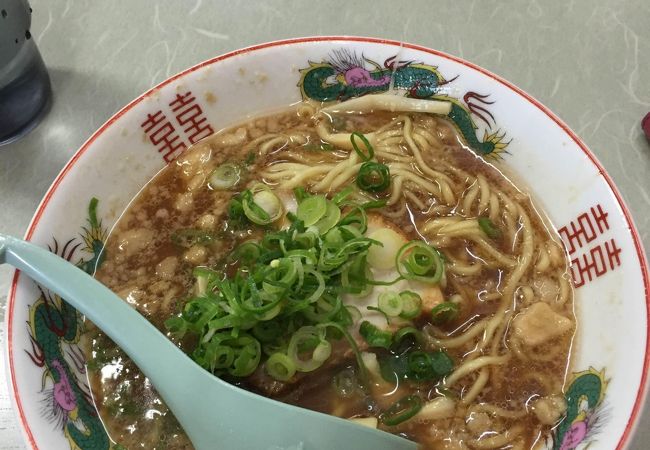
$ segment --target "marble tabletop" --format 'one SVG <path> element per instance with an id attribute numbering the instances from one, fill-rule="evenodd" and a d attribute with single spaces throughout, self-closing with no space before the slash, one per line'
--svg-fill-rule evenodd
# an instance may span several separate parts
<path id="1" fill-rule="evenodd" d="M 349 2 L 341 0 L 314 2 L 290 0 L 245 1 L 160 0 L 156 2 L 124 0 L 105 2 L 86 0 L 31 0 L 33 15 L 32 33 L 50 70 L 55 97 L 52 110 L 39 127 L 22 141 L 0 148 L 0 231 L 22 236 L 39 201 L 58 172 L 88 136 L 121 107 L 153 85 L 183 69 L 215 55 L 249 45 L 283 38 L 314 35 L 364 35 L 407 41 L 451 53 L 487 68 L 526 90 L 560 116 L 586 142 L 616 182 L 632 213 L 648 254 L 650 245 L 650 145 L 642 135 L 640 120 L 650 109 L 650 4 L 647 0 L 478 0 L 402 1 L 381 0 Z M 4 360 L 0 365 L 0 449 L 25 449 L 8 397 Z M 650 448 L 650 409 L 648 405 L 630 449 Z M 11 272 L 4 267 L 0 269 L 0 345 L 4 347 L 4 311 Z"/>

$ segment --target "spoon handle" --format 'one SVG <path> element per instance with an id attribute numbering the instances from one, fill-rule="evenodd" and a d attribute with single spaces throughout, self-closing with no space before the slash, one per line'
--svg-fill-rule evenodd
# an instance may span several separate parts
<path id="1" fill-rule="evenodd" d="M 168 370 L 172 371 L 178 366 L 179 360 L 189 360 L 189 358 L 148 321 L 133 308 L 119 299 L 114 293 L 85 272 L 54 254 L 40 247 L 13 237 L 0 234 L 0 263 L 4 262 L 20 270 L 41 285 L 57 294 L 89 319 L 102 330 L 121 348 L 129 355 L 145 374 Z M 179 356 L 161 360 L 154 356 L 159 351 Z"/>
<path id="2" fill-rule="evenodd" d="M 83 271 L 54 254 L 33 244 L 0 233 L 0 262 L 12 265 L 46 288 L 58 294 L 105 332 L 134 362 L 151 381 L 179 421 L 198 450 L 230 449 L 317 450 L 340 448 L 363 450 L 376 450 L 387 448 L 398 450 L 415 450 L 417 444 L 390 434 L 360 426 L 349 421 L 275 401 L 232 386 L 202 369 L 135 310 L 117 297 L 114 293 Z"/>
<path id="3" fill-rule="evenodd" d="M 54 292 L 84 315 L 102 330 L 127 354 L 150 380 L 174 412 L 186 410 L 184 403 L 188 403 L 187 399 L 175 394 L 179 386 L 186 386 L 188 378 L 195 378 L 203 375 L 204 370 L 198 366 L 137 311 L 119 298 L 110 290 L 85 272 L 56 255 L 40 247 L 13 237 L 0 234 L 0 263 L 6 263 L 18 269 L 42 286 Z M 184 418 L 180 413 L 177 417 L 183 425 Z"/>
<path id="4" fill-rule="evenodd" d="M 56 255 L 40 247 L 13 237 L 0 234 L 0 263 L 5 262 L 20 270 L 42 286 L 54 292 L 88 318 L 111 338 L 161 390 L 166 390 L 162 384 L 180 382 L 183 374 L 182 367 L 197 365 L 188 357 L 137 311 L 119 298 L 110 290 L 85 272 Z M 170 376 L 158 377 L 161 373 L 178 374 L 177 377 Z M 165 354 L 164 358 L 158 357 Z"/>

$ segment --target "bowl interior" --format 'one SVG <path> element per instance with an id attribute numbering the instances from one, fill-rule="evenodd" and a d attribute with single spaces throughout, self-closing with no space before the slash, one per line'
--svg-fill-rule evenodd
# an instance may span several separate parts
<path id="1" fill-rule="evenodd" d="M 311 38 L 265 44 L 214 58 L 169 79 L 132 102 L 100 128 L 75 155 L 52 185 L 28 228 L 28 238 L 75 262 L 96 259 L 102 241 L 126 206 L 148 180 L 194 142 L 232 123 L 307 98 L 318 100 L 343 99 L 388 89 L 388 83 L 380 82 L 394 62 L 412 62 L 395 68 L 395 76 L 403 76 L 404 84 L 399 86 L 399 96 L 417 89 L 417 96 L 445 95 L 458 103 L 466 114 L 458 120 L 469 143 L 490 157 L 498 158 L 525 184 L 561 235 L 571 259 L 579 327 L 572 368 L 567 385 L 569 414 L 548 443 L 548 448 L 571 448 L 588 443 L 593 450 L 623 447 L 633 428 L 645 390 L 648 285 L 647 268 L 640 242 L 628 212 L 608 175 L 581 141 L 545 107 L 511 84 L 480 68 L 451 56 L 417 46 L 367 38 Z M 22 426 L 33 449 L 109 448 L 108 438 L 88 396 L 83 355 L 77 344 L 82 325 L 76 313 L 62 307 L 60 298 L 40 290 L 26 278 L 16 275 L 9 297 L 7 338 L 12 391 Z M 343 59 L 356 64 L 357 78 L 336 77 L 336 66 Z"/>

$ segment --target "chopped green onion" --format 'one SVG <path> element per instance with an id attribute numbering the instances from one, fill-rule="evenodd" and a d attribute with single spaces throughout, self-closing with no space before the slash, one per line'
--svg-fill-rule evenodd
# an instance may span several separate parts
<path id="1" fill-rule="evenodd" d="M 367 214 L 363 208 L 356 206 L 346 213 L 346 215 L 341 218 L 338 225 L 342 228 L 342 226 L 351 226 L 358 229 L 360 235 L 366 232 L 367 228 Z"/>
<path id="2" fill-rule="evenodd" d="M 431 362 L 433 369 L 436 374 L 438 378 L 442 378 L 450 374 L 453 370 L 454 365 L 453 361 L 445 351 L 439 350 L 431 353 Z"/>
<path id="3" fill-rule="evenodd" d="M 367 161 L 362 164 L 357 175 L 356 180 L 357 186 L 364 191 L 376 193 L 386 190 L 390 185 L 390 172 L 389 167 L 384 164 L 370 161 Z"/>
<path id="4" fill-rule="evenodd" d="M 220 190 L 230 189 L 238 184 L 241 178 L 241 170 L 239 166 L 231 163 L 225 163 L 215 169 L 211 174 L 209 178 L 209 187 L 213 189 Z"/>
<path id="5" fill-rule="evenodd" d="M 262 209 L 270 216 L 270 221 L 272 222 L 279 219 L 283 213 L 283 207 L 282 203 L 278 197 L 269 189 L 266 189 L 259 192 L 254 193 L 253 198 L 254 203 L 258 205 Z"/>
<path id="6" fill-rule="evenodd" d="M 261 254 L 262 249 L 257 243 L 250 241 L 241 244 L 233 251 L 232 255 L 234 260 L 238 261 L 243 265 L 249 265 L 255 263 L 259 258 Z"/>
<path id="7" fill-rule="evenodd" d="M 319 324 L 318 327 L 322 329 L 327 330 L 327 328 L 333 328 L 339 332 L 342 336 L 346 338 L 355 356 L 360 372 L 361 370 L 360 377 L 363 382 L 367 381 L 368 376 L 367 369 L 360 351 L 356 341 L 350 334 L 345 327 L 335 322 L 327 322 L 329 323 Z"/>
<path id="8" fill-rule="evenodd" d="M 408 354 L 409 377 L 417 381 L 431 380 L 436 378 L 436 373 L 433 367 L 433 360 L 430 354 L 422 351 L 413 351 Z"/>
<path id="9" fill-rule="evenodd" d="M 417 293 L 410 291 L 404 291 L 399 294 L 402 302 L 402 310 L 399 316 L 407 320 L 412 319 L 420 315 L 422 306 L 422 301 L 421 297 Z"/>
<path id="10" fill-rule="evenodd" d="M 233 364 L 235 357 L 235 351 L 230 347 L 222 345 L 217 345 L 210 349 L 211 350 L 213 362 L 211 370 L 227 368 Z"/>
<path id="11" fill-rule="evenodd" d="M 251 330 L 253 334 L 259 341 L 263 343 L 272 342 L 278 339 L 283 333 L 282 324 L 278 321 L 269 320 L 263 321 L 257 323 Z"/>
<path id="12" fill-rule="evenodd" d="M 242 207 L 245 217 L 255 224 L 264 225 L 268 224 L 272 222 L 270 215 L 261 207 L 255 203 L 252 193 L 248 190 L 242 193 L 242 202 L 241 200 Z"/>
<path id="13" fill-rule="evenodd" d="M 235 357 L 231 367 L 227 368 L 230 375 L 238 377 L 244 377 L 252 374 L 259 364 L 261 353 L 260 343 L 254 338 L 248 335 L 242 335 L 238 338 L 228 344 L 235 350 Z"/>
<path id="14" fill-rule="evenodd" d="M 344 292 L 350 293 L 359 296 L 364 296 L 369 294 L 373 287 L 369 283 L 371 276 L 371 274 L 367 266 L 366 255 L 365 253 L 360 253 L 355 256 L 343 269 L 341 273 L 341 287 Z"/>
<path id="15" fill-rule="evenodd" d="M 404 245 L 399 251 L 396 257 L 396 266 L 398 272 L 404 279 L 415 280 L 431 284 L 435 284 L 439 283 L 444 272 L 444 266 L 438 251 L 422 241 L 414 240 Z"/>
<path id="16" fill-rule="evenodd" d="M 296 213 L 297 218 L 303 222 L 305 227 L 313 225 L 317 222 L 326 214 L 327 208 L 327 200 L 324 196 L 316 195 L 303 199 L 298 205 Z"/>
<path id="17" fill-rule="evenodd" d="M 431 322 L 435 325 L 441 325 L 455 320 L 459 313 L 459 305 L 455 303 L 451 302 L 443 302 L 432 309 L 431 314 Z"/>
<path id="18" fill-rule="evenodd" d="M 259 183 L 252 191 L 245 191 L 242 195 L 242 205 L 245 216 L 252 222 L 259 225 L 267 225 L 276 221 L 282 216 L 283 212 L 282 202 L 269 188 Z"/>
<path id="19" fill-rule="evenodd" d="M 343 304 L 340 296 L 323 295 L 315 301 L 305 307 L 303 313 L 306 317 L 314 322 L 320 323 L 332 320 L 334 316 L 338 314 L 343 306 Z"/>
<path id="20" fill-rule="evenodd" d="M 318 328 L 311 326 L 304 326 L 294 333 L 289 342 L 287 354 L 295 364 L 297 370 L 301 372 L 309 372 L 315 370 L 323 364 L 329 357 L 331 353 L 331 345 L 324 337 Z M 317 338 L 317 344 L 311 353 L 311 357 L 305 360 L 300 357 L 300 353 L 306 353 L 306 351 L 301 351 L 301 347 L 306 343 L 312 342 Z"/>
<path id="21" fill-rule="evenodd" d="M 164 324 L 166 328 L 171 334 L 171 335 L 177 339 L 181 339 L 184 335 L 187 330 L 187 322 L 181 317 L 177 316 L 173 316 L 165 321 Z"/>
<path id="22" fill-rule="evenodd" d="M 393 317 L 399 316 L 402 312 L 403 308 L 403 303 L 400 295 L 394 292 L 384 292 L 379 295 L 378 300 L 378 308 L 388 316 Z"/>
<path id="23" fill-rule="evenodd" d="M 367 306 L 366 309 L 370 311 L 374 311 L 380 313 L 385 319 L 387 324 L 390 324 L 390 317 L 383 311 L 377 307 L 371 306 Z"/>
<path id="24" fill-rule="evenodd" d="M 502 234 L 500 229 L 496 227 L 496 226 L 491 219 L 484 217 L 479 217 L 478 222 L 479 226 L 484 233 L 491 239 L 496 239 L 500 238 Z"/>
<path id="25" fill-rule="evenodd" d="M 350 316 L 351 322 L 352 325 L 362 319 L 362 315 L 360 311 L 357 307 L 350 305 L 346 305 L 345 307 L 348 312 Z"/>
<path id="26" fill-rule="evenodd" d="M 296 367 L 291 358 L 282 353 L 273 353 L 268 359 L 265 364 L 266 369 L 269 375 L 275 379 L 281 381 L 288 381 L 296 374 Z"/>
<path id="27" fill-rule="evenodd" d="M 332 199 L 332 203 L 333 201 L 337 206 L 341 206 L 341 205 L 345 200 L 348 197 L 353 193 L 353 189 L 350 185 L 335 195 Z"/>
<path id="28" fill-rule="evenodd" d="M 383 200 L 372 200 L 364 203 L 359 206 L 364 210 L 381 208 L 387 205 L 387 200 L 385 199 L 381 199 Z"/>
<path id="29" fill-rule="evenodd" d="M 424 402 L 418 395 L 409 395 L 404 397 L 396 402 L 379 416 L 379 420 L 384 424 L 388 426 L 394 426 L 404 422 L 416 415 L 422 408 Z"/>
<path id="30" fill-rule="evenodd" d="M 287 340 L 282 337 L 268 343 L 262 343 L 262 348 L 265 355 L 269 356 L 275 353 L 281 352 L 282 353 L 286 353 L 287 347 L 288 345 Z"/>
<path id="31" fill-rule="evenodd" d="M 341 192 L 330 201 L 322 195 L 310 195 L 303 189 L 296 189 L 298 204 L 311 202 L 317 206 L 316 219 L 304 213 L 291 216 L 289 228 L 279 230 L 266 230 L 258 242 L 244 241 L 223 258 L 217 271 L 201 267 L 194 269 L 196 296 L 187 300 L 180 314 L 165 321 L 170 335 L 177 339 L 191 332 L 191 356 L 201 366 L 217 375 L 247 376 L 259 367 L 262 355 L 285 354 L 291 364 L 279 355 L 271 361 L 275 378 L 289 377 L 292 363 L 296 371 L 310 371 L 322 366 L 331 355 L 333 339 L 345 338 L 353 350 L 359 366 L 359 378 L 366 381 L 367 373 L 356 342 L 347 329 L 363 321 L 357 307 L 343 305 L 342 293 L 365 295 L 376 285 L 392 284 L 373 280 L 367 262 L 369 249 L 382 243 L 364 236 L 368 219 L 365 209 L 382 206 L 383 202 L 353 203 L 348 197 L 355 191 L 351 188 Z M 245 234 L 238 233 L 249 227 L 250 222 L 263 225 L 272 223 L 276 215 L 272 204 L 277 203 L 279 219 L 282 207 L 275 195 L 267 186 L 258 185 L 233 196 L 228 206 L 229 220 L 223 232 L 245 239 Z M 393 335 L 368 324 L 360 324 L 360 332 L 373 346 L 390 347 Z M 411 304 L 396 293 L 390 301 L 382 300 L 383 309 L 399 308 L 396 303 Z M 189 232 L 191 238 L 204 239 L 202 234 Z M 346 213 L 341 217 L 343 207 Z"/>
<path id="32" fill-rule="evenodd" d="M 358 132 L 355 132 L 350 135 L 350 140 L 353 147 L 355 151 L 363 161 L 370 161 L 374 156 L 374 150 L 372 146 L 366 137 L 362 134 Z M 359 139 L 363 144 L 367 153 L 365 153 L 360 149 L 358 143 L 357 145 L 356 139 Z"/>
<path id="33" fill-rule="evenodd" d="M 371 347 L 380 347 L 388 349 L 392 342 L 392 335 L 388 332 L 380 329 L 371 323 L 367 321 L 363 321 L 360 326 L 359 331 L 360 334 L 368 344 Z"/>
<path id="34" fill-rule="evenodd" d="M 246 218 L 243 207 L 242 203 L 241 194 L 236 194 L 238 195 L 233 196 L 228 205 L 227 212 L 228 217 L 232 225 L 239 226 Z"/>
<path id="35" fill-rule="evenodd" d="M 314 225 L 322 235 L 334 227 L 340 219 L 341 215 L 340 208 L 333 202 L 328 200 L 326 204 L 326 209 L 325 213 Z"/>
<path id="36" fill-rule="evenodd" d="M 300 203 L 305 199 L 309 197 L 310 196 L 307 192 L 304 187 L 300 186 L 299 186 L 295 188 L 294 187 L 293 191 L 297 202 Z"/>
<path id="37" fill-rule="evenodd" d="M 211 320 L 217 315 L 219 314 L 219 308 L 215 303 L 202 301 L 201 298 L 195 298 L 186 303 L 183 309 L 182 316 L 187 322 L 189 329 L 196 331 L 200 330 Z"/>
<path id="38" fill-rule="evenodd" d="M 230 332 L 221 332 L 213 334 L 208 342 L 204 342 L 194 350 L 191 357 L 200 365 L 206 369 L 214 372 L 215 370 L 219 371 L 226 370 L 230 375 L 238 377 L 244 377 L 249 375 L 258 367 L 261 356 L 261 347 L 259 341 L 251 336 L 244 332 L 240 333 L 238 337 L 233 337 Z"/>
<path id="39" fill-rule="evenodd" d="M 393 338 L 395 344 L 399 344 L 402 340 L 408 336 L 412 336 L 415 342 L 419 343 L 423 343 L 423 337 L 422 332 L 411 326 L 407 326 L 399 329 L 394 335 Z"/>
<path id="40" fill-rule="evenodd" d="M 441 350 L 430 353 L 417 350 L 408 353 L 409 378 L 418 381 L 437 380 L 441 379 L 453 371 L 453 361 L 446 352 Z"/>

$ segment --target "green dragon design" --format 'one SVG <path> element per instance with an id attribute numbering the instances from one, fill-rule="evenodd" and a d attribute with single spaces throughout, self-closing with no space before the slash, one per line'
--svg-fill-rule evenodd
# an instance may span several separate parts
<path id="1" fill-rule="evenodd" d="M 580 444 L 593 439 L 594 435 L 599 431 L 601 425 L 605 418 L 605 414 L 602 405 L 607 385 L 603 372 L 599 372 L 592 368 L 588 370 L 574 374 L 574 378 L 565 394 L 567 405 L 566 416 L 555 430 L 553 450 L 573 450 Z"/>
<path id="2" fill-rule="evenodd" d="M 83 329 L 83 324 L 80 314 L 59 297 L 41 289 L 41 296 L 30 308 L 29 328 L 32 349 L 26 353 L 38 367 L 44 368 L 42 384 L 44 411 L 50 421 L 62 430 L 69 442 L 71 450 L 109 450 L 112 445 L 94 406 L 88 386 L 80 378 L 86 373 L 84 356 L 77 344 Z M 98 220 L 96 212 L 98 201 L 93 198 L 89 205 L 88 227 L 83 227 L 82 243 L 76 243 L 73 238 L 60 248 L 56 238 L 50 250 L 70 261 L 78 249 L 84 244 L 83 250 L 93 255 L 90 259 L 77 261 L 77 265 L 91 275 L 102 262 L 106 231 Z M 46 388 L 50 380 L 52 387 Z"/>
<path id="3" fill-rule="evenodd" d="M 478 126 L 472 118 L 472 114 L 490 128 L 495 119 L 486 106 L 493 103 L 487 100 L 488 96 L 468 91 L 463 98 L 464 104 L 458 99 L 445 94 L 446 89 L 444 86 L 454 81 L 457 77 L 447 80 L 440 74 L 436 67 L 412 61 L 398 61 L 396 56 L 387 59 L 382 67 L 377 63 L 344 50 L 333 51 L 330 61 L 319 63 L 310 62 L 308 68 L 301 70 L 301 78 L 298 84 L 300 88 L 303 99 L 310 99 L 322 102 L 338 101 L 369 94 L 387 91 L 391 88 L 406 91 L 406 97 L 448 101 L 452 103 L 451 112 L 447 115 L 467 145 L 480 154 L 496 156 L 503 152 L 509 143 L 504 141 L 505 134 L 498 131 L 491 133 L 485 132 L 481 139 L 477 135 Z M 365 65 L 370 65 L 374 69 L 368 69 Z"/>

